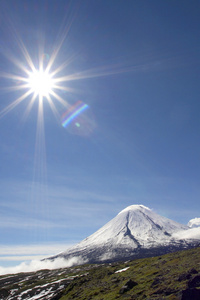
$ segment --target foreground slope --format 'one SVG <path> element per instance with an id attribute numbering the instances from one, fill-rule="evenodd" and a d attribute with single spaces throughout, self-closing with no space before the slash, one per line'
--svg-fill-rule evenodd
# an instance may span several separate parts
<path id="1" fill-rule="evenodd" d="M 78 244 L 58 255 L 50 258 L 63 257 L 67 259 L 70 259 L 74 257 L 81 257 L 85 262 L 94 263 L 119 260 L 130 258 L 142 257 L 162 254 L 179 249 L 181 249 L 192 246 L 198 245 L 200 241 L 200 228 L 198 228 L 194 235 L 191 238 L 192 229 L 186 226 L 161 216 L 157 214 L 147 207 L 140 205 L 132 205 L 123 210 L 114 218 L 96 232 Z"/>
<path id="2" fill-rule="evenodd" d="M 200 299 L 200 248 L 194 248 L 190 250 L 181 251 L 161 256 L 130 261 L 105 264 L 98 264 L 90 265 L 86 264 L 81 266 L 54 270 L 42 270 L 35 272 L 0 276 L 0 300 L 17 300 L 22 299 L 37 300 L 69 300 L 73 299 L 84 300 L 96 300 L 135 299 L 139 300 L 146 299 L 193 300 Z"/>

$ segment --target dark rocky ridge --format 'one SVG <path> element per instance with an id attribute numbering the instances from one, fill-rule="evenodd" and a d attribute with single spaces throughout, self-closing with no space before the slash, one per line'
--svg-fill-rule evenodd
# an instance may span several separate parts
<path id="1" fill-rule="evenodd" d="M 158 247 L 146 249 L 139 247 L 135 249 L 119 247 L 115 250 L 113 257 L 105 259 L 103 261 L 98 259 L 99 256 L 103 253 L 109 253 L 110 249 L 106 246 L 92 249 L 89 251 L 83 251 L 85 250 L 74 252 L 72 256 L 71 254 L 65 255 L 66 254 L 51 257 L 50 259 L 53 260 L 57 258 L 62 258 L 62 257 L 67 260 L 77 256 L 78 257 L 82 257 L 85 262 L 94 264 L 97 263 L 106 263 L 113 262 L 130 260 L 150 257 L 162 255 L 173 252 L 178 251 L 195 248 L 200 246 L 200 242 L 199 241 L 188 243 L 184 241 L 177 244 Z"/>

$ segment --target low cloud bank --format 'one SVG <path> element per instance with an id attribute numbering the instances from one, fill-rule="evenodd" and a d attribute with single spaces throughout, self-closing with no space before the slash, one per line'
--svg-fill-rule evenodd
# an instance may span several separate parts
<path id="1" fill-rule="evenodd" d="M 0 244 L 0 255 L 7 255 L 5 256 L 12 255 L 37 255 L 43 255 L 43 257 L 47 255 L 51 255 L 56 254 L 59 252 L 65 251 L 72 246 L 77 243 L 79 242 L 75 240 L 74 244 L 65 244 L 63 243 L 57 244 L 53 242 L 48 244 L 44 244 L 40 245 L 36 244 L 24 245 L 18 245 L 12 244 L 14 245 L 8 245 Z"/>
<path id="2" fill-rule="evenodd" d="M 45 261 L 37 260 L 33 260 L 29 262 L 23 262 L 20 264 L 16 266 L 12 267 L 0 267 L 0 275 L 10 274 L 14 274 L 22 272 L 32 272 L 37 271 L 43 269 L 53 269 L 69 267 L 76 265 L 82 264 L 87 262 L 81 257 L 74 257 L 72 258 L 67 260 L 63 258 L 58 258 L 51 261 L 52 260 L 43 260 Z"/>
<path id="3" fill-rule="evenodd" d="M 187 230 L 179 231 L 178 232 L 173 234 L 173 238 L 174 237 L 177 239 L 186 239 L 190 240 L 192 239 L 196 240 L 200 240 L 200 227 L 196 228 L 191 228 Z"/>

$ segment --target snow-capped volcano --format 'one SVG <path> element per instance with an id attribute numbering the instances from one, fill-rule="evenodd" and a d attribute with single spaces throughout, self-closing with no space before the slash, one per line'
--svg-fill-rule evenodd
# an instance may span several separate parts
<path id="1" fill-rule="evenodd" d="M 113 219 L 101 228 L 96 232 L 84 240 L 76 246 L 77 248 L 84 247 L 98 246 L 103 244 L 104 246 L 108 244 L 126 246 L 133 248 L 142 247 L 148 247 L 154 245 L 160 244 L 164 244 L 169 241 L 169 237 L 175 232 L 182 230 L 187 229 L 187 226 L 182 225 L 168 219 L 160 216 L 148 208 L 142 205 L 132 205 L 123 210 Z"/>
<path id="2" fill-rule="evenodd" d="M 92 262 L 97 262 L 126 259 L 133 257 L 139 257 L 168 252 L 170 247 L 171 251 L 176 249 L 188 247 L 187 240 L 183 240 L 182 237 L 184 232 L 186 233 L 190 230 L 188 226 L 183 225 L 169 219 L 162 217 L 143 205 L 131 205 L 123 210 L 114 218 L 93 234 L 71 248 L 57 256 L 50 258 L 53 259 L 57 257 L 71 258 L 75 256 L 81 256 L 85 261 Z M 200 235 L 198 240 L 194 240 L 195 243 L 200 241 Z M 181 236 L 179 239 L 179 232 L 181 232 Z"/>

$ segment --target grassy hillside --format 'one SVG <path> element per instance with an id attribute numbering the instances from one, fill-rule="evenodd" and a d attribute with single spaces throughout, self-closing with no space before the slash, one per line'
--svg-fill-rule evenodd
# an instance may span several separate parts
<path id="1" fill-rule="evenodd" d="M 200 299 L 200 247 L 192 249 L 173 253 L 157 257 L 141 259 L 119 263 L 114 263 L 99 265 L 82 265 L 82 266 L 56 270 L 43 270 L 34 273 L 11 275 L 13 276 L 1 276 L 0 281 L 0 299 L 50 299 L 55 300 L 59 299 L 63 300 L 72 299 L 83 299 L 87 300 L 92 299 L 104 300 L 125 299 L 168 299 L 173 300 L 178 299 L 185 300 L 191 300 Z"/>
<path id="2" fill-rule="evenodd" d="M 187 288 L 189 280 L 198 273 L 200 276 L 200 248 L 173 253 L 159 257 L 150 258 L 131 261 L 121 264 L 114 264 L 99 266 L 90 270 L 87 276 L 81 279 L 79 278 L 75 279 L 68 287 L 65 292 L 66 294 L 61 298 L 62 300 L 71 299 L 102 299 L 107 300 L 124 298 L 131 299 L 172 299 L 179 299 L 180 297 L 179 293 Z M 122 289 L 130 279 L 134 282 L 132 288 L 126 291 L 126 289 Z M 126 269 L 124 271 L 116 273 L 116 271 Z"/>

